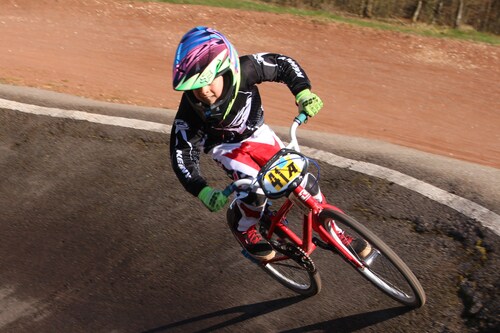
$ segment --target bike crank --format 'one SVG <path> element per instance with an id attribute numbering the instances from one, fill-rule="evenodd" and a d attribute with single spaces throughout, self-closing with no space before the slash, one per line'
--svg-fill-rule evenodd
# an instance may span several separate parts
<path id="1" fill-rule="evenodd" d="M 312 273 L 316 271 L 315 265 L 312 259 L 308 256 L 304 250 L 297 246 L 291 243 L 285 243 L 274 240 L 270 242 L 275 250 L 281 254 L 289 258 L 294 261 L 307 271 Z"/>

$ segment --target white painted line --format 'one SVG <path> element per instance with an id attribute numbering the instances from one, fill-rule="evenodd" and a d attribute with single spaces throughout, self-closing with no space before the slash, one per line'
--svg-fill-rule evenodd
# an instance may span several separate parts
<path id="1" fill-rule="evenodd" d="M 387 180 L 418 193 L 428 198 L 453 209 L 463 214 L 468 217 L 476 220 L 500 236 L 500 215 L 497 214 L 474 202 L 443 190 L 437 187 L 414 178 L 394 170 L 370 163 L 349 159 L 327 152 L 308 147 L 301 146 L 301 149 L 306 155 L 334 166 L 348 169 L 365 174 Z M 0 108 L 10 109 L 26 113 L 86 121 L 102 124 L 159 132 L 169 134 L 172 128 L 168 125 L 152 122 L 120 117 L 115 117 L 72 110 L 65 110 L 32 105 L 6 100 L 0 98 Z"/>
<path id="2" fill-rule="evenodd" d="M 68 110 L 31 105 L 3 99 L 0 98 L 0 108 L 4 108 L 31 114 L 41 115 L 85 121 L 102 124 L 150 131 L 169 134 L 171 130 L 171 126 L 154 122 L 140 120 L 128 118 L 103 115 L 73 110 Z"/>
<path id="3" fill-rule="evenodd" d="M 301 150 L 308 156 L 322 161 L 334 166 L 348 169 L 390 181 L 401 186 L 421 194 L 426 197 L 439 203 L 447 206 L 467 216 L 476 220 L 500 236 L 500 215 L 497 214 L 474 202 L 443 190 L 433 185 L 424 182 L 415 178 L 394 170 L 374 164 L 345 158 L 331 153 L 307 147 L 301 147 Z"/>

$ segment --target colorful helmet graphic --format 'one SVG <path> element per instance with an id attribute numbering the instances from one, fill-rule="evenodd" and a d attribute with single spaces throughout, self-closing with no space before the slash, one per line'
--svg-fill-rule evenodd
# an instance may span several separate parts
<path id="1" fill-rule="evenodd" d="M 210 106 L 210 111 L 207 117 L 217 116 L 219 118 L 224 118 L 232 105 L 239 87 L 240 79 L 239 60 L 238 55 L 235 49 L 225 36 L 213 29 L 203 26 L 199 26 L 192 29 L 183 36 L 176 51 L 173 69 L 173 89 L 181 91 L 194 90 L 210 84 L 216 77 L 224 75 L 224 88 L 223 93 L 215 105 Z M 224 106 L 224 110 L 219 109 Z"/>

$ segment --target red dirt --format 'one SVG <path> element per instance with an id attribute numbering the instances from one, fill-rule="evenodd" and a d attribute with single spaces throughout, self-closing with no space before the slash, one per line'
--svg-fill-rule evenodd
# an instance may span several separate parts
<path id="1" fill-rule="evenodd" d="M 260 52 L 280 52 L 293 57 L 305 68 L 313 84 L 313 90 L 324 99 L 326 107 L 314 120 L 308 123 L 308 129 L 379 139 L 429 152 L 500 168 L 500 71 L 499 48 L 483 44 L 415 36 L 285 15 L 238 11 L 205 7 L 112 0 L 2 0 L 0 6 L 0 82 L 42 88 L 107 101 L 175 109 L 181 95 L 171 89 L 171 66 L 176 46 L 182 34 L 195 25 L 209 25 L 225 33 L 236 46 L 240 54 Z M 262 88 L 268 123 L 286 125 L 294 111 L 294 100 L 284 85 L 265 83 Z"/>

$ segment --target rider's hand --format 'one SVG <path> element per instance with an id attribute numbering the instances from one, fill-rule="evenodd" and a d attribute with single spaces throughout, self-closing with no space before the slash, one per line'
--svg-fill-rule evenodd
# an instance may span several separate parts
<path id="1" fill-rule="evenodd" d="M 215 212 L 220 210 L 227 202 L 228 200 L 227 196 L 224 195 L 222 191 L 216 190 L 210 187 L 211 186 L 207 186 L 202 189 L 198 195 L 198 197 L 211 212 Z"/>
<path id="2" fill-rule="evenodd" d="M 310 117 L 311 117 L 317 114 L 323 106 L 323 102 L 316 94 L 312 93 L 309 89 L 305 89 L 300 92 L 296 95 L 296 102 L 299 107 L 299 113 L 304 112 Z"/>

